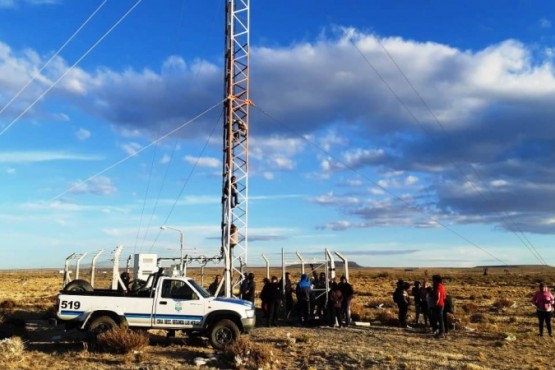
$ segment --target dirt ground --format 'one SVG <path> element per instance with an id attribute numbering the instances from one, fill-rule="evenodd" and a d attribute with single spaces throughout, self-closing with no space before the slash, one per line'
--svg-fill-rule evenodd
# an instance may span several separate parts
<path id="1" fill-rule="evenodd" d="M 544 281 L 551 286 L 555 279 L 555 268 L 491 268 L 485 277 L 482 269 L 356 269 L 351 271 L 351 280 L 356 292 L 353 308 L 353 317 L 364 325 L 345 328 L 331 328 L 327 326 L 300 327 L 293 321 L 280 320 L 276 328 L 263 328 L 264 320 L 258 320 L 259 326 L 246 337 L 254 345 L 263 345 L 270 354 L 267 368 L 286 369 L 552 369 L 555 341 L 550 336 L 538 337 L 534 308 L 529 301 L 539 282 Z M 61 284 L 61 277 L 55 272 L 0 272 L 0 338 L 16 335 L 24 339 L 26 349 L 15 359 L 5 360 L 0 352 L 0 368 L 25 369 L 174 369 L 200 368 L 195 363 L 205 363 L 204 368 L 237 368 L 233 358 L 213 350 L 203 338 L 187 338 L 179 333 L 175 338 L 166 338 L 163 332 L 150 331 L 150 345 L 140 352 L 123 355 L 100 353 L 89 350 L 82 333 L 75 331 L 63 331 L 63 327 L 50 325 L 55 298 Z M 436 339 L 422 326 L 404 330 L 396 325 L 396 313 L 391 296 L 396 280 L 401 278 L 407 281 L 422 280 L 434 273 L 442 274 L 449 294 L 454 298 L 455 310 L 453 321 L 456 328 L 444 339 Z M 205 279 L 205 285 L 209 284 L 213 275 L 219 271 L 213 270 Z M 254 271 L 257 276 L 263 276 L 264 269 Z"/>

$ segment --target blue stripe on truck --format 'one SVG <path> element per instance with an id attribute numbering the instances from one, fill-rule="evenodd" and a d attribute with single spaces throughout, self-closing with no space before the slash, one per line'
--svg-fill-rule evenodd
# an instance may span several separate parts
<path id="1" fill-rule="evenodd" d="M 217 297 L 219 298 L 215 298 L 214 301 L 225 302 L 229 303 L 238 304 L 248 307 L 251 307 L 252 305 L 253 304 L 249 301 L 247 301 L 235 298 L 225 298 Z"/>
<path id="2" fill-rule="evenodd" d="M 170 314 L 155 314 L 153 319 L 173 319 L 180 320 L 178 319 L 185 320 L 202 320 L 203 316 L 184 315 Z M 123 315 L 127 318 L 144 319 L 149 319 L 151 318 L 151 314 L 134 313 L 126 313 Z"/>
<path id="3" fill-rule="evenodd" d="M 76 311 L 62 310 L 61 312 L 60 310 L 60 315 L 73 316 L 79 316 L 83 314 L 85 312 L 83 311 Z"/>

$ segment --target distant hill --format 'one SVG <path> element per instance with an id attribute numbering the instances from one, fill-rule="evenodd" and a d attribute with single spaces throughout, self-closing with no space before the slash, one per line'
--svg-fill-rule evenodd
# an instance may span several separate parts
<path id="1" fill-rule="evenodd" d="M 482 266 L 477 266 L 474 268 L 482 268 L 480 269 L 487 268 L 501 268 L 506 269 L 523 268 L 527 269 L 542 268 L 553 268 L 552 266 L 546 265 L 486 265 Z"/>

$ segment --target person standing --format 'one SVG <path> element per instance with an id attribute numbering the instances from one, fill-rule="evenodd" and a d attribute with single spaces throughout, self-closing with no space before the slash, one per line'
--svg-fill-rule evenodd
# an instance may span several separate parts
<path id="1" fill-rule="evenodd" d="M 278 309 L 280 304 L 281 298 L 281 289 L 276 276 L 272 276 L 271 280 L 269 284 L 269 292 L 267 297 L 268 301 L 267 300 L 268 308 L 268 319 L 267 323 L 268 327 L 273 326 L 277 326 L 276 322 L 277 318 Z"/>
<path id="2" fill-rule="evenodd" d="M 310 313 L 310 303 L 312 292 L 311 285 L 307 274 L 302 274 L 299 283 L 297 284 L 296 291 L 298 310 L 298 316 L 300 325 L 306 325 L 308 321 Z"/>
<path id="3" fill-rule="evenodd" d="M 339 282 L 338 287 L 342 294 L 342 314 L 345 319 L 345 327 L 349 325 L 351 320 L 351 303 L 354 293 L 353 287 L 347 280 L 346 276 L 342 275 L 340 279 L 340 284 Z"/>
<path id="4" fill-rule="evenodd" d="M 412 295 L 415 308 L 415 319 L 414 324 L 416 327 L 419 323 L 419 318 L 422 311 L 422 303 L 423 299 L 422 295 L 421 284 L 418 280 L 414 282 L 414 287 L 412 288 L 411 295 Z"/>
<path id="5" fill-rule="evenodd" d="M 341 291 L 337 285 L 333 286 L 329 295 L 330 320 L 329 327 L 335 327 L 335 325 L 341 326 L 342 316 L 343 295 L 342 295 Z"/>
<path id="6" fill-rule="evenodd" d="M 268 312 L 268 305 L 269 297 L 268 299 L 269 294 L 270 286 L 269 288 L 270 281 L 266 276 L 263 280 L 263 286 L 261 291 L 259 295 L 259 297 L 261 301 L 261 307 L 263 314 L 264 318 L 268 318 L 269 317 Z"/>
<path id="7" fill-rule="evenodd" d="M 262 300 L 262 304 L 265 318 L 267 319 L 267 327 L 276 326 L 277 310 L 280 300 L 280 287 L 276 276 L 272 276 L 271 280 L 263 279 L 266 281 L 262 290 L 260 294 L 260 299 Z"/>
<path id="8" fill-rule="evenodd" d="M 290 319 L 289 318 L 293 309 L 293 286 L 289 271 L 287 272 L 285 274 L 285 282 L 282 278 L 279 283 L 280 289 L 283 295 L 285 312 L 286 319 Z"/>
<path id="9" fill-rule="evenodd" d="M 212 296 L 216 296 L 216 292 L 221 282 L 222 278 L 223 277 L 219 274 L 218 273 L 215 277 L 214 281 L 210 284 L 208 289 L 210 293 Z M 224 290 L 222 286 L 222 290 L 221 288 L 218 295 L 220 297 L 224 295 Z"/>
<path id="10" fill-rule="evenodd" d="M 446 291 L 444 286 L 440 275 L 433 275 L 432 279 L 433 283 L 433 287 L 434 307 L 432 308 L 433 314 L 433 320 L 436 324 L 439 331 L 433 335 L 437 338 L 445 337 L 445 325 L 443 317 L 444 307 L 445 303 Z"/>
<path id="11" fill-rule="evenodd" d="M 429 309 L 428 305 L 427 292 L 426 281 L 424 280 L 421 285 L 420 289 L 421 301 L 420 308 L 420 312 L 422 313 L 424 321 L 424 327 L 428 326 L 430 321 L 429 318 Z"/>
<path id="12" fill-rule="evenodd" d="M 552 337 L 551 316 L 553 309 L 554 301 L 554 297 L 547 287 L 544 283 L 539 283 L 539 290 L 535 292 L 532 299 L 532 303 L 536 306 L 539 328 L 539 336 L 543 336 L 544 322 L 547 327 L 548 335 Z"/>
<path id="13" fill-rule="evenodd" d="M 240 289 L 241 297 L 241 299 L 250 301 L 254 304 L 256 286 L 255 281 L 254 282 L 255 277 L 253 273 L 249 273 L 247 278 L 243 282 Z"/>
<path id="14" fill-rule="evenodd" d="M 406 283 L 401 279 L 396 283 L 396 288 L 393 294 L 393 301 L 397 304 L 398 308 L 398 318 L 400 326 L 404 328 L 410 328 L 407 324 L 406 319 L 408 311 L 409 303 L 409 296 L 407 290 L 410 285 Z"/>
<path id="15" fill-rule="evenodd" d="M 427 313 L 432 333 L 435 333 L 438 328 L 437 324 L 438 323 L 434 321 L 433 312 L 435 304 L 433 288 L 432 286 L 428 286 L 427 288 L 426 286 L 426 292 L 425 294 L 427 306 Z"/>

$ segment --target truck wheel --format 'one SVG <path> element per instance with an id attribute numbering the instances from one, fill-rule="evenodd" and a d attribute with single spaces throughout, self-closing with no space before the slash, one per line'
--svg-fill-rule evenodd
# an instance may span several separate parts
<path id="1" fill-rule="evenodd" d="M 92 339 L 96 339 L 97 336 L 102 333 L 114 329 L 119 325 L 109 316 L 100 316 L 92 320 L 88 328 L 89 335 Z"/>
<path id="2" fill-rule="evenodd" d="M 210 332 L 210 343 L 215 349 L 222 350 L 226 347 L 225 346 L 236 340 L 236 339 L 240 334 L 239 328 L 237 326 L 234 322 L 228 319 L 225 319 L 218 321 L 211 327 Z"/>
<path id="3" fill-rule="evenodd" d="M 94 289 L 88 281 L 79 279 L 78 280 L 74 280 L 68 283 L 63 289 L 64 292 L 90 292 L 94 291 Z"/>

